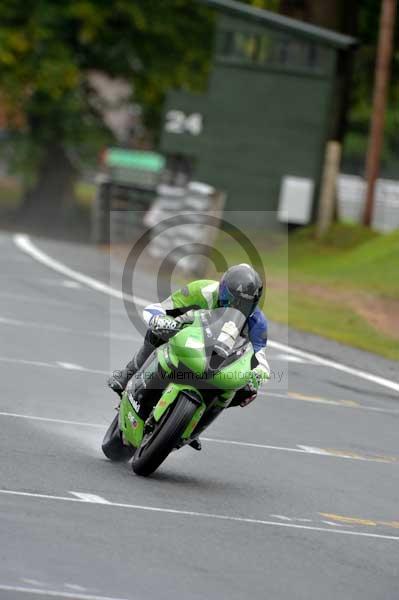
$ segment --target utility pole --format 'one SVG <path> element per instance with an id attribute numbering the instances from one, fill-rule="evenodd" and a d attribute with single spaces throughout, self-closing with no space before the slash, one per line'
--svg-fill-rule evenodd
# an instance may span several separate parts
<path id="1" fill-rule="evenodd" d="M 334 212 L 336 201 L 336 184 L 339 173 L 341 154 L 341 143 L 337 141 L 328 141 L 326 148 L 326 153 L 322 178 L 316 229 L 316 237 L 320 239 L 328 230 L 334 218 Z"/>
<path id="2" fill-rule="evenodd" d="M 373 106 L 369 142 L 366 163 L 366 173 L 367 187 L 366 198 L 363 221 L 366 226 L 370 226 L 373 214 L 375 183 L 379 173 L 380 159 L 383 140 L 385 114 L 392 53 L 393 37 L 397 0 L 382 0 L 376 68 L 375 69 L 375 79 L 373 99 Z"/>

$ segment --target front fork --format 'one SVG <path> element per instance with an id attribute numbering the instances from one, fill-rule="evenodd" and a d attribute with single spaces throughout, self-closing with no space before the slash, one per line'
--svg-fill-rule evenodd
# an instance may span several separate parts
<path id="1" fill-rule="evenodd" d="M 149 427 L 154 427 L 162 418 L 177 399 L 180 394 L 184 392 L 188 396 L 197 404 L 197 408 L 182 437 L 185 440 L 190 438 L 206 409 L 206 405 L 199 393 L 194 387 L 174 383 L 170 383 L 162 393 L 157 403 L 149 416 L 146 420 L 140 415 L 140 409 L 139 405 L 135 405 L 134 395 L 128 390 L 123 393 L 119 408 L 119 427 L 125 441 L 136 448 L 141 444 L 143 438 Z"/>
<path id="2" fill-rule="evenodd" d="M 197 424 L 191 432 L 189 442 L 194 438 L 198 437 L 229 405 L 235 393 L 227 392 L 216 397 L 212 402 L 206 406 L 206 410 L 202 414 Z"/>

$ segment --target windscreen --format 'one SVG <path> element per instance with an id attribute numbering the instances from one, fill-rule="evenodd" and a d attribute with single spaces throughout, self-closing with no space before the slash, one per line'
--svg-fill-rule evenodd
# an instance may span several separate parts
<path id="1" fill-rule="evenodd" d="M 204 338 L 207 355 L 214 353 L 225 359 L 231 352 L 245 324 L 245 316 L 238 310 L 234 308 L 220 308 L 210 311 L 201 311 L 201 319 L 204 330 Z"/>

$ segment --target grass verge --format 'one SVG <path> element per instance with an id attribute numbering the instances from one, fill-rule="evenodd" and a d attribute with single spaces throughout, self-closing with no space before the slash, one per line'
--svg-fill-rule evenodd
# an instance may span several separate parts
<path id="1" fill-rule="evenodd" d="M 268 286 L 264 310 L 270 319 L 362 349 L 373 352 L 394 360 L 399 360 L 399 230 L 387 235 L 378 234 L 360 226 L 338 224 L 333 226 L 322 241 L 315 240 L 313 228 L 302 229 L 290 234 L 288 241 L 267 241 L 258 237 L 251 238 L 260 254 L 267 273 Z M 222 235 L 215 246 L 224 253 L 230 265 L 247 259 L 234 243 L 229 242 Z"/>

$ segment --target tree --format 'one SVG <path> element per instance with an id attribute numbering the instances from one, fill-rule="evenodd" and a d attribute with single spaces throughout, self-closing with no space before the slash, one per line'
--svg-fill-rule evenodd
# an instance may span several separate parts
<path id="1" fill-rule="evenodd" d="M 348 120 L 344 151 L 344 160 L 345 168 L 363 175 L 364 169 L 364 158 L 366 153 L 371 114 L 373 86 L 379 20 L 380 16 L 381 0 L 352 0 L 348 2 L 344 0 L 281 0 L 279 10 L 286 15 L 355 36 L 359 41 L 359 46 L 356 50 L 351 89 L 350 113 Z M 388 176 L 396 176 L 399 168 L 399 112 L 397 108 L 399 101 L 399 19 L 396 18 L 394 41 L 395 45 L 388 105 L 385 124 L 385 134 L 383 156 L 383 169 Z"/>
<path id="2" fill-rule="evenodd" d="M 0 4 L 0 102 L 8 111 L 10 125 L 17 121 L 18 125 L 11 140 L 18 148 L 19 168 L 25 174 L 26 186 L 24 214 L 42 214 L 41 208 L 45 209 L 48 219 L 63 218 L 63 212 L 72 204 L 74 183 L 79 167 L 73 156 L 95 155 L 101 146 L 110 141 L 110 133 L 105 126 L 96 93 L 91 84 L 89 74 L 95 71 L 131 82 L 135 101 L 141 104 L 146 125 L 156 133 L 159 127 L 161 110 L 166 90 L 175 87 L 201 92 L 206 84 L 213 38 L 213 12 L 197 0 L 61 0 L 3 0 Z M 283 0 L 245 0 L 254 6 L 278 11 Z"/>
<path id="3" fill-rule="evenodd" d="M 106 140 L 107 134 L 89 77 L 91 71 L 96 70 L 114 77 L 121 77 L 134 83 L 135 100 L 143 105 L 147 122 L 155 128 L 165 90 L 171 87 L 201 88 L 206 79 L 212 40 L 212 13 L 205 7 L 192 0 L 81 0 L 54 2 L 50 0 L 3 0 L 0 5 L 0 87 L 2 100 L 11 122 L 16 115 L 22 115 L 24 126 L 14 138 L 24 150 L 24 172 L 28 163 L 35 176 L 31 181 L 26 193 L 24 211 L 39 214 L 44 207 L 49 219 L 63 214 L 60 208 L 67 209 L 73 197 L 73 184 L 78 170 L 71 157 L 71 150 L 84 147 L 88 140 Z"/>
<path id="4" fill-rule="evenodd" d="M 363 175 L 364 161 L 367 145 L 372 105 L 372 96 L 379 20 L 380 16 L 381 0 L 363 0 L 359 9 L 357 35 L 362 44 L 357 51 L 352 90 L 352 100 L 348 135 L 346 139 L 345 149 L 346 161 L 349 168 Z M 389 176 L 397 176 L 399 165 L 399 113 L 398 109 L 399 97 L 399 17 L 395 22 L 394 49 L 389 96 L 385 122 L 385 132 L 382 169 Z"/>

